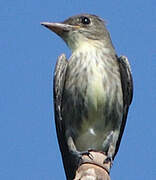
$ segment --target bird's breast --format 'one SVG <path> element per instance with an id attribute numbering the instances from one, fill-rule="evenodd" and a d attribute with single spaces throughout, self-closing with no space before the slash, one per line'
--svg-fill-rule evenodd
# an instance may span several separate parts
<path id="1" fill-rule="evenodd" d="M 122 100 L 122 95 L 120 77 L 115 77 L 119 75 L 118 68 L 116 65 L 116 63 L 111 61 L 110 64 L 107 61 L 108 56 L 101 58 L 94 55 L 90 56 L 89 54 L 84 58 L 76 57 L 77 60 L 73 59 L 70 59 L 69 66 L 66 77 L 66 81 L 64 93 L 64 104 L 63 106 L 64 112 L 70 112 L 65 114 L 65 122 L 67 131 L 66 132 L 67 137 L 69 136 L 73 136 L 75 142 L 81 151 L 88 148 L 86 147 L 97 147 L 101 146 L 102 142 L 106 137 L 108 132 L 117 126 L 119 120 L 121 122 L 121 110 L 122 102 L 119 102 L 119 99 Z M 87 139 L 90 139 L 88 146 L 87 144 Z M 112 66 L 113 62 L 114 64 L 113 68 Z M 97 142 L 96 139 L 100 139 Z"/>

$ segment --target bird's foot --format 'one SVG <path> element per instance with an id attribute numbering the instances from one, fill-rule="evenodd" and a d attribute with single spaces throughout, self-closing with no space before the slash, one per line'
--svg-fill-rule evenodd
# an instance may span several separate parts
<path id="1" fill-rule="evenodd" d="M 103 165 L 104 164 L 110 163 L 112 167 L 113 163 L 113 158 L 109 156 L 103 161 Z"/>
<path id="2" fill-rule="evenodd" d="M 83 155 L 87 155 L 92 161 L 94 157 L 93 156 L 90 152 L 90 150 L 89 150 L 87 151 L 78 152 L 80 158 L 82 158 Z"/>

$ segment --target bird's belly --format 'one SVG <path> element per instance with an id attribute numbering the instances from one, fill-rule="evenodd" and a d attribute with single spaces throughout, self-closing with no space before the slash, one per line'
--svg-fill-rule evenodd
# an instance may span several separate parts
<path id="1" fill-rule="evenodd" d="M 94 149 L 104 151 L 106 147 L 104 143 L 108 135 L 113 131 L 114 131 L 120 127 L 121 118 L 122 114 L 119 110 L 120 103 L 117 98 L 117 93 L 122 93 L 120 87 L 117 91 L 118 86 L 114 86 L 116 80 L 112 78 L 111 83 L 113 84 L 109 84 L 109 81 L 105 81 L 104 76 L 95 69 L 93 72 L 92 76 L 88 75 L 87 80 L 82 75 L 78 81 L 78 79 L 74 81 L 74 88 L 71 88 L 72 85 L 70 83 L 65 87 L 66 91 L 66 100 L 64 104 L 64 108 L 69 112 L 65 114 L 66 138 L 72 137 L 76 148 L 79 151 L 84 151 L 90 149 Z"/>

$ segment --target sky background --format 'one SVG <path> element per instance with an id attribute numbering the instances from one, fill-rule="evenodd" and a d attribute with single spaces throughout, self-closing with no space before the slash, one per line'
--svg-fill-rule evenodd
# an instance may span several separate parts
<path id="1" fill-rule="evenodd" d="M 146 179 L 151 180 L 156 178 L 156 121 L 155 117 L 156 109 L 156 0 L 138 0 L 134 1 L 124 0 L 107 1 L 101 0 L 56 0 L 58 1 L 50 0 L 1 0 L 0 3 L 0 99 L 0 180 L 44 180 L 65 179 L 65 176 L 58 146 L 54 123 L 53 100 L 52 90 L 53 80 L 53 73 L 57 58 L 61 53 L 65 53 L 69 57 L 70 51 L 63 41 L 56 35 L 40 25 L 41 21 L 62 21 L 72 15 L 85 12 L 98 15 L 104 19 L 111 34 L 112 40 L 118 55 L 126 55 L 129 59 L 132 70 L 134 82 L 134 95 L 133 102 L 130 108 L 127 124 L 119 151 L 115 159 L 111 172 L 111 180 L 131 180 Z"/>

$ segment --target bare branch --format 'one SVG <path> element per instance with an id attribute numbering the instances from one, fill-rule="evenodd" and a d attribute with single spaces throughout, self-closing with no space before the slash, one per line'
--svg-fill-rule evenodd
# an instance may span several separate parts
<path id="1" fill-rule="evenodd" d="M 110 162 L 108 163 L 104 163 L 103 164 L 104 160 L 108 157 L 103 154 L 104 153 L 98 152 L 92 152 L 94 151 L 90 152 L 91 156 L 84 155 L 82 158 L 82 162 L 78 168 L 76 172 L 76 176 L 75 176 L 74 180 L 110 180 L 109 171 L 110 173 L 110 166 L 111 168 Z M 93 159 L 91 158 L 92 156 L 93 158 Z"/>

